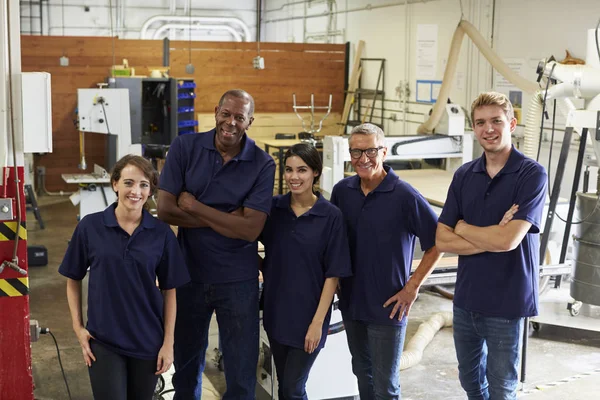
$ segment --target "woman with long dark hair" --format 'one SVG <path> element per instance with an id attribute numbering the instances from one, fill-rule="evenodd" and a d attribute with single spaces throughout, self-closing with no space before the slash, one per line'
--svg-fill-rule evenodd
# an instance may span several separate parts
<path id="1" fill-rule="evenodd" d="M 287 194 L 274 196 L 271 212 L 260 239 L 265 247 L 265 259 L 263 265 L 264 287 L 264 303 L 263 320 L 273 354 L 279 386 L 279 399 L 307 399 L 305 387 L 310 370 L 319 352 L 325 344 L 329 325 L 332 301 L 339 279 L 351 275 L 350 258 L 346 232 L 341 212 L 313 189 L 322 172 L 322 161 L 316 149 L 309 144 L 299 143 L 290 148 L 285 155 L 285 180 L 290 190 Z"/>

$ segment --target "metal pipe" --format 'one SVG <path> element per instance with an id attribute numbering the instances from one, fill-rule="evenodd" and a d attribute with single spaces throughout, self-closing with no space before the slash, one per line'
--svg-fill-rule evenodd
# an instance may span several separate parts
<path id="1" fill-rule="evenodd" d="M 387 3 L 378 5 L 374 5 L 368 4 L 367 6 L 348 9 L 332 12 L 332 14 L 338 14 L 354 12 L 363 11 L 370 11 L 376 9 L 386 8 L 390 7 L 403 6 L 405 5 L 405 1 L 401 1 L 403 2 Z M 315 14 L 303 16 L 291 17 L 279 18 L 268 20 L 263 21 L 265 24 L 270 23 L 301 19 L 314 18 L 324 17 L 328 15 L 328 13 L 323 13 L 319 14 Z M 409 0 L 408 3 L 425 3 L 430 2 L 436 0 Z"/>
<path id="2" fill-rule="evenodd" d="M 88 3 L 73 3 L 65 4 L 65 7 L 76 8 L 90 7 L 91 8 L 109 8 L 108 5 L 90 5 L 88 1 Z M 131 5 L 126 8 L 133 10 L 133 9 L 144 10 L 159 10 L 163 12 L 167 9 L 163 6 L 135 6 Z M 231 8 L 203 8 L 203 11 L 214 12 L 232 12 Z M 254 13 L 256 9 L 244 8 L 236 8 L 235 12 L 250 12 Z M 40 2 L 43 3 L 47 3 L 48 7 L 53 6 L 49 1 L 44 1 Z M 40 3 L 39 1 L 34 1 L 33 4 L 35 5 Z M 55 7 L 60 7 L 60 5 L 56 4 Z"/>
<path id="3" fill-rule="evenodd" d="M 309 3 L 315 3 L 318 1 L 310 0 L 304 0 L 302 1 L 290 2 L 283 5 L 279 8 L 275 9 L 265 10 L 265 13 L 271 12 L 282 11 L 285 7 L 295 5 Z M 320 1 L 323 2 L 327 0 L 325 0 Z"/>
<path id="4" fill-rule="evenodd" d="M 261 0 L 256 0 L 256 5 L 257 3 L 256 10 L 256 42 L 260 44 L 261 34 Z M 258 48 L 258 53 L 260 53 L 260 51 Z"/>
<path id="5" fill-rule="evenodd" d="M 160 22 L 168 23 L 173 22 L 192 23 L 190 22 L 209 23 L 219 23 L 232 24 L 240 27 L 243 32 L 245 40 L 248 41 L 251 37 L 249 28 L 241 19 L 233 17 L 219 17 L 197 16 L 183 16 L 163 15 L 159 15 L 150 18 L 145 21 L 140 31 L 140 39 L 147 39 L 147 31 L 153 23 Z"/>
<path id="6" fill-rule="evenodd" d="M 407 87 L 409 80 L 409 75 L 410 43 L 410 30 L 409 17 L 408 0 L 405 0 L 405 59 L 404 80 L 402 86 L 402 94 L 403 102 L 402 109 L 405 114 L 408 108 L 407 103 Z M 407 134 L 408 124 L 406 118 L 403 118 L 404 121 L 403 126 L 403 134 L 406 135 Z"/>
<path id="7" fill-rule="evenodd" d="M 103 28 L 101 27 L 78 26 L 55 26 L 48 28 L 48 35 L 55 36 L 57 35 L 52 35 L 52 32 L 56 30 L 84 30 L 88 31 L 92 30 L 98 32 L 103 31 L 107 31 L 107 36 L 110 36 L 110 27 Z M 123 32 L 134 32 L 139 33 L 139 29 L 123 29 Z M 67 35 L 60 35 L 63 36 L 69 36 Z"/>
<path id="8" fill-rule="evenodd" d="M 165 24 L 156 30 L 151 38 L 156 40 L 163 39 L 165 31 L 170 31 L 171 29 L 194 30 L 221 30 L 226 31 L 232 35 L 234 39 L 238 42 L 243 42 L 241 35 L 235 30 L 231 27 L 227 25 L 199 25 L 179 24 Z"/>

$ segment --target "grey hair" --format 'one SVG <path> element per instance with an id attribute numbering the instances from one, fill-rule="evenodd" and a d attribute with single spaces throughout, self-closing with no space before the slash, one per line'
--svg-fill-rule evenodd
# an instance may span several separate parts
<path id="1" fill-rule="evenodd" d="M 385 146 L 385 135 L 383 131 L 379 126 L 369 123 L 363 123 L 353 128 L 350 133 L 350 139 L 356 134 L 372 135 L 376 135 L 376 141 L 378 145 Z"/>

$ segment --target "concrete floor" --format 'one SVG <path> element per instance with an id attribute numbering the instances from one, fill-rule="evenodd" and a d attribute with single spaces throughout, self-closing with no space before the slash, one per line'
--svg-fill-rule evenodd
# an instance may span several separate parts
<path id="1" fill-rule="evenodd" d="M 31 214 L 28 219 L 29 244 L 44 244 L 49 250 L 49 266 L 30 269 L 31 292 L 30 299 L 31 317 L 38 320 L 42 326 L 50 328 L 58 340 L 64 367 L 73 399 L 84 400 L 92 399 L 87 370 L 83 362 L 80 347 L 72 330 L 65 292 L 65 280 L 56 272 L 76 222 L 76 210 L 66 199 L 52 198 L 41 198 L 41 209 L 47 228 L 40 231 Z M 530 400 L 547 399 L 591 400 L 600 398 L 600 335 L 596 332 L 589 332 L 544 325 L 542 330 L 530 337 L 526 391 L 519 395 Z M 404 399 L 410 400 L 465 399 L 458 382 L 456 362 L 453 345 L 451 327 L 439 332 L 425 351 L 422 362 L 418 365 L 401 373 Z M 35 394 L 38 399 L 66 399 L 67 395 L 59 367 L 55 348 L 51 337 L 45 335 L 32 345 L 32 358 L 36 387 Z M 426 320 L 435 312 L 451 310 L 451 302 L 431 293 L 422 293 L 412 311 L 407 336 L 408 341 L 420 323 Z M 214 393 L 223 393 L 225 385 L 223 375 L 217 369 L 214 360 L 217 337 L 216 323 L 212 325 L 207 361 L 206 383 L 215 389 L 207 390 L 204 398 L 219 398 Z M 536 386 L 544 388 L 541 392 Z"/>

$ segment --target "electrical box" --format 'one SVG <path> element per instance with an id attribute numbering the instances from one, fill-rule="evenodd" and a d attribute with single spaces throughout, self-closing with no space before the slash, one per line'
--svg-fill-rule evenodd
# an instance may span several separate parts
<path id="1" fill-rule="evenodd" d="M 438 126 L 436 126 L 435 131 L 436 134 L 443 134 L 451 136 L 460 136 L 464 135 L 465 131 L 465 115 L 462 108 L 456 104 L 445 104 L 445 113 L 440 120 Z"/>
<path id="2" fill-rule="evenodd" d="M 48 153 L 52 152 L 52 128 L 51 75 L 46 72 L 25 72 L 21 74 L 22 82 L 22 105 L 23 115 L 32 116 L 28 118 L 23 118 L 23 149 L 24 153 Z"/>
<path id="3" fill-rule="evenodd" d="M 0 198 L 0 221 L 12 221 L 15 219 L 15 215 L 13 209 L 13 199 L 11 198 Z"/>
<path id="4" fill-rule="evenodd" d="M 254 69 L 258 69 L 261 70 L 265 68 L 265 63 L 264 58 L 260 56 L 257 56 L 253 58 L 253 65 Z"/>
<path id="5" fill-rule="evenodd" d="M 131 126 L 131 143 L 165 145 L 170 145 L 177 135 L 178 111 L 178 92 L 177 81 L 173 78 L 144 78 L 138 77 L 120 78 L 116 77 L 109 82 L 109 87 L 128 90 Z"/>

